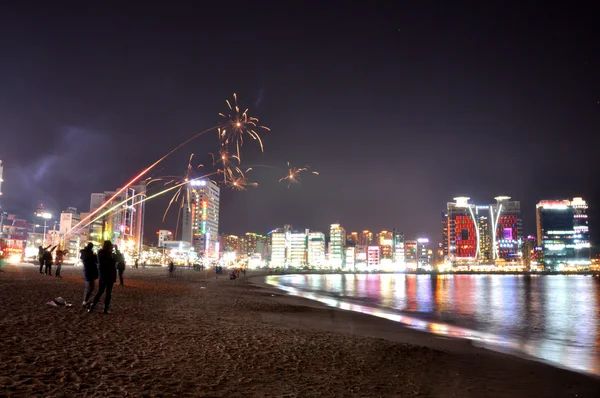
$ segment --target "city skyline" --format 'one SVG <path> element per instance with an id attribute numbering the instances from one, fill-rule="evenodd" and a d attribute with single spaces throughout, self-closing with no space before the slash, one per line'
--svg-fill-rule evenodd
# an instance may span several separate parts
<path id="1" fill-rule="evenodd" d="M 492 6 L 493 12 L 478 8 L 463 10 L 446 3 L 433 11 L 420 3 L 380 5 L 376 12 L 355 3 L 331 12 L 316 5 L 297 9 L 287 5 L 264 8 L 263 14 L 248 19 L 249 9 L 215 5 L 210 10 L 145 8 L 146 22 L 120 20 L 108 7 L 72 7 L 68 16 L 48 4 L 33 8 L 24 4 L 4 7 L 0 30 L 11 52 L 10 62 L 0 64 L 4 101 L 0 102 L 0 159 L 4 161 L 3 206 L 23 215 L 40 202 L 57 211 L 70 207 L 85 208 L 88 192 L 101 192 L 122 185 L 162 153 L 214 121 L 216 110 L 232 92 L 238 92 L 272 129 L 263 154 L 258 150 L 244 155 L 245 164 L 275 167 L 253 170 L 260 185 L 245 192 L 223 191 L 221 229 L 228 232 L 267 231 L 288 223 L 325 231 L 331 222 L 341 222 L 350 230 L 400 228 L 409 235 L 435 236 L 447 198 L 467 195 L 477 204 L 502 193 L 518 198 L 523 209 L 531 209 L 541 200 L 583 196 L 589 203 L 593 231 L 600 225 L 596 204 L 600 202 L 599 173 L 593 162 L 600 117 L 599 51 L 590 31 L 595 30 L 594 13 L 581 7 L 521 5 L 517 14 L 510 7 Z M 161 165 L 164 174 L 173 174 L 186 165 L 190 152 L 218 150 L 201 139 Z M 321 174 L 290 187 L 279 182 L 288 163 L 311 166 Z M 147 204 L 147 233 L 162 228 L 161 217 L 168 200 L 159 198 Z M 535 234 L 535 213 L 523 210 L 524 234 Z M 224 50 L 244 36 L 246 46 L 238 53 Z M 225 33 L 215 16 L 228 14 L 229 28 Z M 100 161 L 99 148 L 105 148 L 110 161 Z M 285 18 L 291 13 L 302 17 L 303 23 Z M 175 223 L 176 214 L 168 214 L 166 227 Z M 113 27 L 106 35 L 95 34 L 105 26 Z M 241 55 L 251 62 L 237 63 Z M 188 26 L 185 34 L 176 28 Z"/>

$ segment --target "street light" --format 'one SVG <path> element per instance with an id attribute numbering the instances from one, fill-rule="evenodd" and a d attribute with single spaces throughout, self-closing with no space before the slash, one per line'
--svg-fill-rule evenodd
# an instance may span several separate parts
<path id="1" fill-rule="evenodd" d="M 44 219 L 43 245 L 45 246 L 46 242 L 47 221 L 48 220 L 52 218 L 52 214 L 48 212 L 36 212 L 35 214 L 36 216 L 41 218 Z"/>

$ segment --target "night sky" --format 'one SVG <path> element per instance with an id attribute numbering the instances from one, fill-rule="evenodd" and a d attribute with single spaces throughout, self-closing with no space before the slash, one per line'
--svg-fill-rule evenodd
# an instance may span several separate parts
<path id="1" fill-rule="evenodd" d="M 21 5 L 0 4 L 0 158 L 5 162 L 3 208 L 24 216 L 33 212 L 39 201 L 57 212 L 71 205 L 88 211 L 90 192 L 115 189 L 172 148 L 195 133 L 215 125 L 233 92 L 237 92 L 241 103 L 273 130 L 263 134 L 265 153 L 251 140 L 242 147 L 242 165 L 269 165 L 248 174 L 261 185 L 246 192 L 221 191 L 221 231 L 226 233 L 265 232 L 285 224 L 326 231 L 330 223 L 339 222 L 349 231 L 397 228 L 409 237 L 424 236 L 440 241 L 440 213 L 454 196 L 468 195 L 477 203 L 488 204 L 500 193 L 521 201 L 526 233 L 535 233 L 535 204 L 538 200 L 582 196 L 590 202 L 592 240 L 600 236 L 598 143 L 600 126 L 600 50 L 596 10 L 560 5 L 540 7 L 538 2 L 509 6 L 507 2 L 474 2 L 462 7 L 421 2 L 363 2 L 361 7 L 345 2 L 319 6 L 294 2 L 296 6 L 253 3 L 218 2 L 198 8 L 136 6 L 115 2 L 15 2 Z M 210 164 L 207 153 L 217 149 L 216 134 L 197 139 L 156 168 L 152 175 L 183 173 L 191 151 Z M 284 175 L 287 160 L 298 166 L 310 165 L 320 176 L 305 174 L 301 183 L 290 188 L 277 180 Z M 148 203 L 146 236 L 154 238 L 167 202 L 163 199 Z M 174 212 L 163 227 L 174 228 Z"/>

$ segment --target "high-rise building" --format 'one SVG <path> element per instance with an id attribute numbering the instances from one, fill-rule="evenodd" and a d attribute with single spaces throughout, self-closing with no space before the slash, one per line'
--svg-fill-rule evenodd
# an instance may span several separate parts
<path id="1" fill-rule="evenodd" d="M 145 209 L 145 203 L 141 201 L 146 197 L 146 184 L 139 184 L 126 189 L 118 195 L 107 204 L 104 209 L 108 209 L 119 204 L 121 205 L 107 215 L 90 225 L 89 235 L 90 239 L 99 244 L 104 240 L 109 240 L 123 248 L 132 251 L 138 252 L 142 249 Z M 90 213 L 92 213 L 109 200 L 115 195 L 117 191 L 106 191 L 102 193 L 92 193 L 90 201 Z M 96 214 L 93 218 L 100 214 Z"/>
<path id="2" fill-rule="evenodd" d="M 561 270 L 566 268 L 587 269 L 590 264 L 590 250 L 589 231 L 587 215 L 587 204 L 581 197 L 577 197 L 572 200 L 543 200 L 536 205 L 537 243 L 542 247 L 542 262 L 545 269 L 550 270 Z"/>
<path id="3" fill-rule="evenodd" d="M 460 197 L 454 198 L 455 202 L 448 202 L 446 211 L 442 216 L 443 251 L 446 258 L 451 261 L 494 261 L 500 259 L 507 261 L 513 261 L 519 259 L 522 242 L 522 222 L 520 210 L 520 202 L 509 200 L 512 198 L 505 196 L 497 196 L 495 204 L 487 205 L 477 205 L 470 203 L 468 197 Z"/>
<path id="4" fill-rule="evenodd" d="M 344 253 L 344 249 L 346 241 L 346 236 L 344 228 L 339 225 L 341 224 L 332 224 L 330 228 L 329 260 L 330 266 L 334 268 L 342 268 L 344 265 L 345 256 Z"/>
<path id="5" fill-rule="evenodd" d="M 345 248 L 345 266 L 347 270 L 355 270 L 355 260 L 356 246 L 353 246 Z"/>
<path id="6" fill-rule="evenodd" d="M 172 241 L 173 241 L 173 234 L 171 231 L 167 230 L 160 230 L 156 233 L 158 234 L 158 246 L 156 247 L 165 247 L 165 242 Z"/>
<path id="7" fill-rule="evenodd" d="M 72 230 L 81 220 L 80 214 L 78 213 L 77 208 L 70 207 L 63 211 L 60 216 L 59 233 L 61 237 L 63 247 L 61 248 L 69 251 L 69 256 L 73 256 L 77 257 L 80 248 L 82 247 L 86 237 L 82 230 Z"/>
<path id="8" fill-rule="evenodd" d="M 380 262 L 380 247 L 378 246 L 373 245 L 367 247 L 367 267 L 369 270 L 373 269 L 377 270 L 379 268 Z"/>
<path id="9" fill-rule="evenodd" d="M 263 254 L 264 250 L 265 243 L 267 238 L 263 235 L 251 232 L 247 232 L 247 233 L 239 238 L 239 251 L 241 255 L 251 256 L 254 254 Z"/>
<path id="10" fill-rule="evenodd" d="M 222 235 L 222 239 L 221 248 L 224 252 L 238 253 L 240 252 L 239 237 L 235 235 Z"/>
<path id="11" fill-rule="evenodd" d="M 405 243 L 405 250 L 404 248 L 405 256 L 405 262 L 407 265 L 411 265 L 415 268 L 417 267 L 418 259 L 418 248 L 417 241 L 415 240 L 406 240 Z"/>
<path id="12" fill-rule="evenodd" d="M 417 269 L 427 269 L 432 265 L 433 251 L 429 245 L 429 238 L 418 238 L 417 241 Z"/>
<path id="13" fill-rule="evenodd" d="M 326 246 L 325 235 L 321 232 L 309 232 L 308 237 L 308 245 L 307 264 L 312 267 L 324 267 L 326 258 L 325 253 L 325 244 Z"/>
<path id="14" fill-rule="evenodd" d="M 351 244 L 355 246 L 359 244 L 359 237 L 358 232 L 353 232 L 347 237 L 347 241 Z"/>
<path id="15" fill-rule="evenodd" d="M 287 234 L 286 238 L 289 247 L 287 259 L 287 265 L 294 267 L 300 267 L 306 265 L 307 257 L 307 233 L 302 231 L 291 231 Z"/>
<path id="16" fill-rule="evenodd" d="M 373 233 L 367 230 L 363 230 L 358 240 L 358 244 L 361 246 L 368 246 L 373 244 Z"/>
<path id="17" fill-rule="evenodd" d="M 190 203 L 185 205 L 183 211 L 182 240 L 190 243 L 197 253 L 207 259 L 214 259 L 218 258 L 219 252 L 219 213 L 220 189 L 213 181 L 205 180 L 193 180 L 189 182 L 190 198 Z"/>
<path id="18" fill-rule="evenodd" d="M 393 263 L 404 264 L 405 260 L 405 254 L 404 249 L 405 243 L 404 238 L 404 234 L 400 232 L 396 232 L 394 229 L 393 236 L 393 246 L 392 244 L 393 252 L 393 259 L 392 257 Z"/>
<path id="19" fill-rule="evenodd" d="M 516 261 L 520 256 L 520 252 L 523 241 L 523 231 L 521 214 L 520 209 L 520 202 L 510 200 L 511 198 L 507 196 L 496 196 L 496 204 L 490 205 L 491 223 L 492 232 L 487 236 L 491 236 L 492 259 L 503 259 L 507 261 Z"/>
<path id="20" fill-rule="evenodd" d="M 270 267 L 284 267 L 286 264 L 286 233 L 284 229 L 280 228 L 272 231 L 268 234 L 270 241 L 271 252 L 270 257 Z"/>
<path id="21" fill-rule="evenodd" d="M 381 259 L 387 259 L 391 260 L 393 257 L 393 232 L 384 230 L 376 235 L 376 240 L 375 244 L 380 246 L 381 250 Z"/>

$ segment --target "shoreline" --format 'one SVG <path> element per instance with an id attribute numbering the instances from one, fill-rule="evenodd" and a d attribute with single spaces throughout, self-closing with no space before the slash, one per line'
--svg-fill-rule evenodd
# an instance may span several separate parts
<path id="1" fill-rule="evenodd" d="M 235 280 L 209 272 L 182 271 L 173 279 L 162 269 L 125 270 L 125 286 L 114 286 L 110 316 L 101 314 L 101 308 L 91 315 L 81 308 L 83 285 L 80 268 L 63 268 L 63 279 L 40 275 L 33 266 L 6 266 L 0 274 L 0 330 L 0 396 L 108 396 L 295 397 L 359 397 L 418 396 L 475 398 L 484 397 L 596 397 L 600 391 L 600 381 L 589 376 L 475 347 L 467 342 L 451 339 L 434 338 L 424 333 L 407 329 L 385 319 L 329 308 L 309 300 L 283 294 L 278 290 L 255 284 L 257 274 Z M 45 303 L 59 296 L 74 304 L 72 308 L 49 308 Z"/>
<path id="2" fill-rule="evenodd" d="M 384 338 L 395 342 L 412 344 L 441 350 L 456 353 L 482 355 L 496 354 L 506 357 L 528 361 L 587 376 L 600 381 L 600 374 L 565 366 L 527 353 L 515 347 L 515 343 L 493 335 L 489 335 L 479 331 L 442 323 L 444 322 L 424 319 L 418 315 L 409 314 L 363 303 L 358 300 L 345 300 L 334 295 L 329 295 L 325 292 L 306 290 L 294 287 L 269 284 L 265 279 L 270 276 L 284 276 L 268 274 L 251 276 L 249 282 L 288 298 L 284 302 L 294 305 L 306 305 L 310 303 L 316 307 L 326 310 L 350 313 L 359 318 L 366 317 L 378 322 L 382 321 L 379 329 L 370 330 L 364 337 Z M 442 333 L 431 329 L 432 325 L 437 326 L 442 325 L 448 329 Z M 399 339 L 395 331 L 396 327 L 402 329 Z M 483 338 L 496 340 L 478 343 Z M 470 334 L 469 338 L 461 334 Z M 513 347 L 504 347 L 504 345 L 513 345 Z"/>

